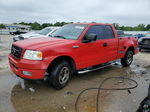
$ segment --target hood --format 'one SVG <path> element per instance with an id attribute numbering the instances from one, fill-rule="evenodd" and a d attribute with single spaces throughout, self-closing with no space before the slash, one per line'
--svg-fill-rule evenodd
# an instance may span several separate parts
<path id="1" fill-rule="evenodd" d="M 40 38 L 36 38 L 24 40 L 18 41 L 13 43 L 13 45 L 15 45 L 24 49 L 29 49 L 36 50 L 43 47 L 50 46 L 63 45 L 75 42 L 77 40 L 70 40 L 57 38 L 47 37 L 44 38 L 42 37 Z"/>
<path id="2" fill-rule="evenodd" d="M 142 37 L 139 39 L 150 39 L 150 37 Z"/>
<path id="3" fill-rule="evenodd" d="M 31 32 L 29 33 L 18 35 L 26 39 L 27 38 L 35 37 L 44 36 L 42 35 L 41 35 L 35 32 Z"/>

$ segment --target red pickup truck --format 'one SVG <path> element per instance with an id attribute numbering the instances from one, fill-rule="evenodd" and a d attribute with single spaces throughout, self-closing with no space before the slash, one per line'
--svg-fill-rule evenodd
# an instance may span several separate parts
<path id="1" fill-rule="evenodd" d="M 39 38 L 27 40 L 23 40 L 18 42 L 13 43 L 9 57 L 9 63 L 11 68 L 16 75 L 25 79 L 43 79 L 48 77 L 48 81 L 50 85 L 57 89 L 61 89 L 61 88 L 65 87 L 69 80 L 71 75 L 74 73 L 83 73 L 94 70 L 108 62 L 120 59 L 123 66 L 128 66 L 132 63 L 133 59 L 133 55 L 138 53 L 138 41 L 136 37 L 118 37 L 115 29 L 112 24 L 92 23 L 76 23 L 74 24 L 68 24 L 64 26 L 55 32 L 49 37 L 45 38 Z"/>

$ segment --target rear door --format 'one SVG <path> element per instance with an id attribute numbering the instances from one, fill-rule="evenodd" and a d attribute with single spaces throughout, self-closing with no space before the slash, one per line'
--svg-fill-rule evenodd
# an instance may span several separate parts
<path id="1" fill-rule="evenodd" d="M 102 56 L 105 61 L 103 62 L 107 62 L 112 61 L 117 59 L 118 51 L 118 43 L 119 45 L 118 39 L 119 38 L 115 37 L 114 30 L 113 31 L 112 26 L 108 25 L 105 25 L 104 28 L 103 39 L 102 37 L 100 42 L 101 46 L 103 49 L 101 53 L 104 53 L 100 55 L 104 55 Z"/>

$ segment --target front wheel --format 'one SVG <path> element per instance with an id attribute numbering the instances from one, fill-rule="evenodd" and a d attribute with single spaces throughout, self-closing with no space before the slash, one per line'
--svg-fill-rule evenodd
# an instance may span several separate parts
<path id="1" fill-rule="evenodd" d="M 66 86 L 69 80 L 71 75 L 71 71 L 69 63 L 67 61 L 63 61 L 61 62 L 60 62 L 53 66 L 52 70 L 50 72 L 50 76 L 49 83 L 56 89 L 60 89 Z"/>
<path id="2" fill-rule="evenodd" d="M 130 66 L 132 64 L 133 58 L 133 51 L 129 50 L 128 50 L 124 58 L 121 59 L 121 64 L 125 67 Z"/>

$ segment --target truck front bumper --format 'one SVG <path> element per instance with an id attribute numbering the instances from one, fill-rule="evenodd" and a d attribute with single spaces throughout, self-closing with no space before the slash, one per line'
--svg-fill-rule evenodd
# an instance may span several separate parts
<path id="1" fill-rule="evenodd" d="M 43 61 L 37 61 L 25 60 L 23 59 L 19 60 L 15 59 L 10 53 L 9 58 L 9 64 L 12 70 L 16 75 L 25 79 L 44 79 L 47 66 Z"/>

